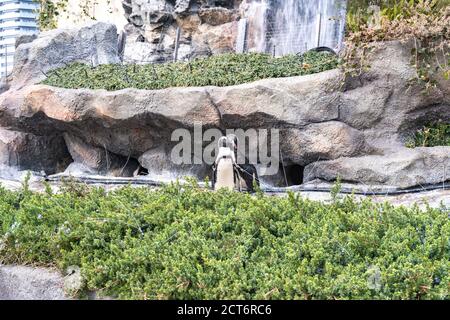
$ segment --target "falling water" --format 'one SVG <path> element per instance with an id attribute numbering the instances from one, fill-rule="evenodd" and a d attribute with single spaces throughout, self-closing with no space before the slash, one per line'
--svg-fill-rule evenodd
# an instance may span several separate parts
<path id="1" fill-rule="evenodd" d="M 247 47 L 250 51 L 269 52 L 273 52 L 278 56 L 293 53 L 303 52 L 319 46 L 327 46 L 339 52 L 342 44 L 345 22 L 346 0 L 251 0 L 246 11 L 246 17 L 248 21 L 248 28 Z"/>
<path id="2" fill-rule="evenodd" d="M 246 48 L 250 48 L 251 51 L 262 52 L 266 51 L 266 36 L 267 28 L 266 28 L 269 9 L 270 9 L 269 0 L 252 0 L 245 9 L 245 17 L 247 20 L 248 25 L 247 30 L 248 31 Z"/>

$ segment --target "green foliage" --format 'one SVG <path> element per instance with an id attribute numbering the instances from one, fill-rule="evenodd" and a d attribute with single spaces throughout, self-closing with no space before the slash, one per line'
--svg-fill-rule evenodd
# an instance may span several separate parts
<path id="1" fill-rule="evenodd" d="M 266 54 L 226 54 L 214 56 L 208 58 L 196 59 L 190 62 L 183 62 L 155 65 L 151 64 L 143 65 L 102 65 L 95 68 L 84 64 L 77 63 L 52 71 L 44 82 L 45 84 L 67 88 L 82 88 L 116 90 L 127 88 L 148 89 L 159 89 L 171 87 L 208 86 L 226 86 L 240 84 L 261 79 L 295 76 L 315 73 L 336 68 L 339 62 L 336 57 L 327 53 L 309 52 L 301 56 L 295 55 L 285 56 L 281 58 L 274 58 Z"/>
<path id="2" fill-rule="evenodd" d="M 448 146 L 450 146 L 450 123 L 438 122 L 437 123 L 426 126 L 416 132 L 411 139 L 407 142 L 407 146 L 411 148 L 420 147 Z"/>
<path id="3" fill-rule="evenodd" d="M 66 10 L 68 4 L 68 0 L 33 0 L 41 4 L 38 13 L 38 24 L 41 31 L 51 30 L 57 28 L 57 18 L 60 14 Z"/>
<path id="4" fill-rule="evenodd" d="M 437 14 L 445 8 L 445 7 L 450 5 L 450 0 L 350 0 L 348 4 L 347 19 L 347 31 L 354 32 L 360 31 L 362 27 L 366 26 L 374 13 L 367 9 L 374 4 L 380 8 L 380 16 L 389 20 L 397 20 L 409 18 L 414 14 L 414 8 L 418 5 L 422 5 L 426 2 L 428 2 L 427 6 L 431 10 L 426 13 L 429 14 Z"/>
<path id="5" fill-rule="evenodd" d="M 38 24 L 41 31 L 44 31 L 54 29 L 58 27 L 57 22 L 58 17 L 68 11 L 69 0 L 33 0 L 39 3 L 40 7 L 38 11 Z M 95 16 L 92 16 L 93 9 L 99 2 L 95 0 L 79 0 L 78 3 L 81 14 L 79 14 L 83 17 L 87 17 L 95 21 Z M 108 0 L 106 3 L 109 8 L 111 0 Z"/>
<path id="6" fill-rule="evenodd" d="M 338 175 L 336 182 L 333 186 L 331 190 L 331 196 L 334 202 L 338 201 L 340 192 L 341 192 L 342 186 L 341 179 Z"/>
<path id="7" fill-rule="evenodd" d="M 56 265 L 61 269 L 71 265 L 80 266 L 88 288 L 129 299 L 450 299 L 450 220 L 446 211 L 437 209 L 395 208 L 388 204 L 375 204 L 368 200 L 360 202 L 350 197 L 328 204 L 310 201 L 292 193 L 284 197 L 265 196 L 261 193 L 254 196 L 226 191 L 215 193 L 203 190 L 194 181 L 189 185 L 172 184 L 158 190 L 128 187 L 109 192 L 99 188 L 75 187 L 68 183 L 61 193 L 33 193 L 28 190 L 13 192 L 0 188 L 0 263 Z"/>

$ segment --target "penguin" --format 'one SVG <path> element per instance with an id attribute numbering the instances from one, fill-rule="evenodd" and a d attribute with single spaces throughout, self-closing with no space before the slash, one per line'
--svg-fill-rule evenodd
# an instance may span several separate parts
<path id="1" fill-rule="evenodd" d="M 245 156 L 245 163 L 239 165 L 236 161 L 235 173 L 237 176 L 236 181 L 237 179 L 237 189 L 240 191 L 246 191 L 251 193 L 255 193 L 254 182 L 259 188 L 260 184 L 258 174 L 255 166 L 249 163 L 249 160 Z M 233 151 L 236 160 L 237 159 L 238 157 L 238 146 L 239 140 L 235 134 L 228 134 L 227 139 L 229 146 Z"/>
<path id="2" fill-rule="evenodd" d="M 228 139 L 225 137 L 219 138 L 218 144 L 219 150 L 215 162 L 213 166 L 213 189 L 217 191 L 224 188 L 231 190 L 235 190 L 236 184 L 236 176 L 235 172 L 236 160 L 235 154 L 230 146 Z"/>

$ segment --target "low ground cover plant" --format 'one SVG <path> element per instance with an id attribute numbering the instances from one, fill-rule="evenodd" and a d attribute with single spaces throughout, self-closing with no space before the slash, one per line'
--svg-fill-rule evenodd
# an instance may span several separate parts
<path id="1" fill-rule="evenodd" d="M 450 6 L 450 0 L 348 0 L 347 21 L 347 32 L 357 32 L 366 27 L 368 23 L 378 14 L 383 19 L 391 21 L 396 21 L 409 18 L 413 16 L 417 7 L 426 9 L 426 14 L 438 14 L 443 11 L 446 7 Z M 373 7 L 377 5 L 377 9 Z M 379 8 L 379 12 L 375 11 Z"/>
<path id="2" fill-rule="evenodd" d="M 413 135 L 407 142 L 407 146 L 411 148 L 420 147 L 450 146 L 450 123 L 446 123 L 441 121 L 439 122 L 433 123 L 425 126 L 417 131 Z"/>
<path id="3" fill-rule="evenodd" d="M 42 83 L 54 86 L 76 89 L 81 88 L 115 90 L 127 88 L 148 89 L 160 89 L 172 87 L 209 86 L 227 86 L 245 83 L 267 78 L 274 78 L 307 75 L 332 69 L 338 67 L 338 57 L 322 52 L 309 52 L 303 55 L 290 55 L 274 59 L 271 55 L 258 53 L 240 54 L 226 54 L 196 59 L 190 62 L 183 62 L 160 64 L 132 65 L 102 65 L 95 68 L 85 64 L 74 63 L 49 73 L 48 78 Z"/>
<path id="4" fill-rule="evenodd" d="M 333 202 L 329 204 L 311 201 L 291 193 L 284 197 L 267 196 L 259 192 L 253 195 L 223 191 L 215 193 L 201 189 L 194 181 L 188 185 L 172 184 L 157 190 L 128 187 L 109 192 L 99 188 L 88 188 L 81 185 L 68 184 L 58 193 L 48 191 L 40 193 L 31 192 L 25 182 L 23 190 L 13 192 L 0 187 L 0 263 L 12 263 L 56 266 L 63 269 L 69 266 L 80 266 L 88 289 L 126 299 L 450 299 L 450 219 L 446 209 L 396 208 L 388 204 L 376 204 L 368 200 L 360 202 L 351 197 L 342 198 L 335 192 Z"/>

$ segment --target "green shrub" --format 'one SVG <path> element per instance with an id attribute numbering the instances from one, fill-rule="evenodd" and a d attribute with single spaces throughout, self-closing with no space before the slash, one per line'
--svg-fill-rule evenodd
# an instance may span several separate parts
<path id="1" fill-rule="evenodd" d="M 161 89 L 171 87 L 211 86 L 225 86 L 241 84 L 267 78 L 289 77 L 315 73 L 337 68 L 338 62 L 335 56 L 325 53 L 308 52 L 302 56 L 292 55 L 279 58 L 274 58 L 266 54 L 226 54 L 214 56 L 207 58 L 196 59 L 190 62 L 181 62 L 155 65 L 151 64 L 143 65 L 103 65 L 93 68 L 85 64 L 77 63 L 52 71 L 43 84 L 67 88 L 82 88 L 116 90 L 127 88 L 148 89 Z"/>
<path id="2" fill-rule="evenodd" d="M 450 123 L 439 122 L 426 126 L 416 132 L 411 139 L 407 142 L 407 146 L 411 148 L 420 147 L 450 146 Z"/>
<path id="3" fill-rule="evenodd" d="M 450 299 L 450 220 L 446 211 L 437 209 L 395 208 L 388 204 L 375 204 L 368 200 L 359 202 L 351 197 L 336 200 L 331 204 L 309 201 L 291 193 L 285 197 L 271 197 L 259 193 L 254 196 L 226 191 L 215 193 L 200 189 L 194 181 L 191 185 L 171 184 L 159 190 L 126 187 L 110 192 L 97 188 L 69 187 L 54 195 L 49 189 L 44 193 L 32 193 L 25 187 L 23 191 L 13 192 L 0 188 L 0 263 L 55 265 L 62 268 L 72 265 L 80 266 L 88 288 L 128 299 Z"/>
<path id="4" fill-rule="evenodd" d="M 446 7 L 450 5 L 450 0 L 350 0 L 348 3 L 347 18 L 347 30 L 351 32 L 355 32 L 359 31 L 366 26 L 373 13 L 368 11 L 369 6 L 376 5 L 380 7 L 380 17 L 390 20 L 397 20 L 409 18 L 414 14 L 414 8 L 418 8 L 418 5 L 427 7 L 429 10 L 425 11 L 427 15 L 436 15 L 444 11 Z"/>

